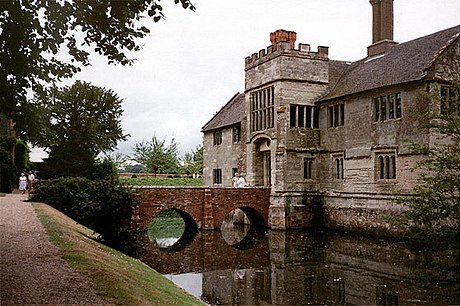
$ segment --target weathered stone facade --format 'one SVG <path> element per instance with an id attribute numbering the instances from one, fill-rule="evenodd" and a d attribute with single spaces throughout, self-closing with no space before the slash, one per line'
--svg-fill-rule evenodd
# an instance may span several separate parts
<path id="1" fill-rule="evenodd" d="M 320 47 L 314 53 L 306 43 L 295 48 L 295 32 L 279 30 L 270 35 L 272 45 L 245 59 L 245 85 L 244 116 L 241 121 L 245 146 L 216 145 L 210 141 L 213 132 L 220 129 L 226 136 L 231 125 L 226 126 L 223 122 L 213 128 L 211 123 L 204 127 L 205 183 L 213 186 L 212 169 L 221 167 L 227 181 L 230 177 L 228 169 L 244 160 L 248 183 L 252 186 L 271 186 L 271 207 L 269 223 L 272 228 L 285 229 L 311 226 L 313 203 L 322 199 L 328 227 L 355 229 L 363 226 L 376 231 L 395 232 L 383 219 L 382 215 L 400 212 L 403 208 L 392 204 L 399 195 L 412 193 L 418 174 L 412 170 L 417 162 L 425 157 L 422 153 L 413 150 L 411 144 L 436 145 L 440 140 L 426 128 L 426 123 L 420 114 L 429 109 L 439 110 L 439 105 L 428 100 L 428 93 L 440 92 L 441 86 L 448 86 L 450 81 L 460 80 L 460 25 L 402 44 L 393 43 L 393 13 L 392 0 L 372 1 L 374 15 L 374 28 L 383 32 L 374 34 L 368 57 L 356 62 L 333 61 L 328 58 L 328 47 Z M 218 113 L 210 122 L 222 119 Z M 375 26 L 376 21 L 384 24 Z M 223 108 L 223 112 L 232 110 Z"/>

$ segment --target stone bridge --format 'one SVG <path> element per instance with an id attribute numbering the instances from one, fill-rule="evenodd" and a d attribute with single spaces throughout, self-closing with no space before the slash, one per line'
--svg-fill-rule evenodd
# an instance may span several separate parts
<path id="1" fill-rule="evenodd" d="M 136 222 L 135 227 L 145 229 L 155 216 L 162 211 L 169 209 L 174 209 L 181 214 L 184 219 L 187 226 L 193 226 L 198 229 L 219 229 L 226 216 L 235 209 L 239 208 L 245 213 L 251 223 L 256 226 L 261 226 L 268 227 L 268 223 L 270 200 L 270 188 L 261 188 L 255 187 L 241 188 L 221 187 L 158 187 L 136 187 L 135 194 L 138 204 L 133 211 L 133 219 Z"/>

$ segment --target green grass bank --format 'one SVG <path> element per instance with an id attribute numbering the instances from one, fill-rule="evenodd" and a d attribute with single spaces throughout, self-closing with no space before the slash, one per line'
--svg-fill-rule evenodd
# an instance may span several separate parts
<path id="1" fill-rule="evenodd" d="M 36 213 L 48 234 L 51 242 L 59 248 L 65 260 L 77 271 L 91 280 L 99 294 L 115 305 L 205 305 L 200 301 L 183 290 L 157 272 L 138 260 L 135 259 L 95 241 L 96 235 L 93 231 L 82 226 L 60 212 L 45 204 L 33 203 Z"/>

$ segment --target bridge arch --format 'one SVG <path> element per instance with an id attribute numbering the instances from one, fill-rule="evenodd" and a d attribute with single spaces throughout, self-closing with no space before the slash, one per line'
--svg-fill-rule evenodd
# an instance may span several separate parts
<path id="1" fill-rule="evenodd" d="M 176 208 L 168 208 L 163 210 L 162 210 L 152 217 L 152 219 L 149 223 L 148 228 L 148 234 L 150 241 L 155 242 L 160 249 L 175 252 L 180 251 L 189 245 L 195 238 L 198 232 L 198 227 L 192 216 L 186 212 Z M 177 220 L 177 215 L 183 222 L 183 226 Z M 166 221 L 161 217 L 163 216 L 167 217 Z M 169 234 L 172 236 L 164 236 Z M 173 220 L 168 218 L 173 217 Z"/>
<path id="2" fill-rule="evenodd" d="M 260 212 L 255 209 L 251 207 L 239 207 L 247 217 L 252 225 L 256 227 L 266 227 L 268 226 L 267 221 Z"/>
<path id="3" fill-rule="evenodd" d="M 167 209 L 176 209 L 184 214 L 184 221 L 187 217 L 189 221 L 194 220 L 198 229 L 219 229 L 226 215 L 231 211 L 237 208 L 242 209 L 254 223 L 260 226 L 267 226 L 270 203 L 270 188 L 255 187 L 243 188 L 221 187 L 140 187 L 135 189 L 135 196 L 137 201 L 137 205 L 133 210 L 133 227 L 140 229 L 145 229 L 152 218 L 161 211 Z"/>
<path id="4" fill-rule="evenodd" d="M 252 249 L 262 240 L 266 233 L 267 226 L 264 217 L 255 209 L 251 207 L 239 207 L 230 212 L 224 220 L 221 226 L 221 233 L 223 238 L 229 246 L 237 249 L 244 250 Z"/>

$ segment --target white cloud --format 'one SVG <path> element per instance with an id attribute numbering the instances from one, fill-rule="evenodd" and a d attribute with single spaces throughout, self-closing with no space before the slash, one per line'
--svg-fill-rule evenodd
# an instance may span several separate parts
<path id="1" fill-rule="evenodd" d="M 131 136 L 127 142 L 119 145 L 119 151 L 129 154 L 133 143 L 151 139 L 152 135 L 169 140 L 173 135 L 182 152 L 189 151 L 202 142 L 201 128 L 235 93 L 244 91 L 244 58 L 269 46 L 269 33 L 281 28 L 297 32 L 297 43 L 309 43 L 314 51 L 320 45 L 329 47 L 329 58 L 339 60 L 356 60 L 366 56 L 367 46 L 371 44 L 371 6 L 368 1 L 304 0 L 269 1 L 265 0 L 236 0 L 232 1 L 214 0 L 196 0 L 197 12 L 185 11 L 171 0 L 163 2 L 166 19 L 151 26 L 151 34 L 143 42 L 144 48 L 134 56 L 138 59 L 131 67 L 109 66 L 106 60 L 97 56 L 93 58 L 93 64 L 75 77 L 113 90 L 124 99 L 122 126 Z M 395 24 L 395 41 L 402 42 L 435 32 L 458 24 L 460 13 L 460 0 L 435 1 L 431 0 L 394 0 Z"/>

